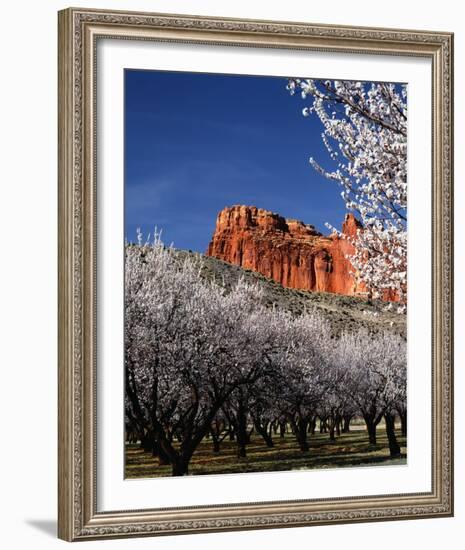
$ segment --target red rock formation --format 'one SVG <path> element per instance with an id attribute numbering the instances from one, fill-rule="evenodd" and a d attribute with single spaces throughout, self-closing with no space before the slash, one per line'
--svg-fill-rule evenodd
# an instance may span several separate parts
<path id="1" fill-rule="evenodd" d="M 361 291 L 362 287 L 357 288 L 352 272 L 353 268 L 345 256 L 354 253 L 353 246 L 346 240 L 335 235 L 324 236 L 312 226 L 299 221 L 286 219 L 274 213 L 251 206 L 232 206 L 224 209 L 218 214 L 215 231 L 206 254 L 233 264 L 256 271 L 290 288 L 314 291 L 322 291 L 348 295 L 353 295 Z M 352 214 L 347 214 L 341 232 L 352 237 L 361 225 Z"/>

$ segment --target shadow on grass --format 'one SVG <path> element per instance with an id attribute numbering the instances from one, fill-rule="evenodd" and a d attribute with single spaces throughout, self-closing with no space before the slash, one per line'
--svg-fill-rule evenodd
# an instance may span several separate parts
<path id="1" fill-rule="evenodd" d="M 253 436 L 251 442 L 247 447 L 247 457 L 237 458 L 235 441 L 223 441 L 220 453 L 213 453 L 211 440 L 206 439 L 200 445 L 192 459 L 189 468 L 189 475 L 201 475 L 301 470 L 390 465 L 401 465 L 406 463 L 406 439 L 399 434 L 398 438 L 403 452 L 401 458 L 391 459 L 386 435 L 380 433 L 376 445 L 369 444 L 365 430 L 358 430 L 338 436 L 335 440 L 330 440 L 327 434 L 316 434 L 309 437 L 310 448 L 306 453 L 300 450 L 292 434 L 286 434 L 285 438 L 275 437 L 273 447 L 267 447 L 259 437 Z M 125 478 L 171 477 L 171 466 L 158 466 L 158 460 L 149 453 L 145 453 L 137 444 L 126 445 L 126 459 Z"/>

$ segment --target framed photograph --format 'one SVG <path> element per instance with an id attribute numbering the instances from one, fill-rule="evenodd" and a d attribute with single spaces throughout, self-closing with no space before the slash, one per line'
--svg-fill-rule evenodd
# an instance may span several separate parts
<path id="1" fill-rule="evenodd" d="M 453 512 L 452 369 L 452 104 L 453 38 L 452 33 L 320 25 L 70 8 L 59 13 L 59 537 L 69 541 L 90 539 L 452 516 Z"/>

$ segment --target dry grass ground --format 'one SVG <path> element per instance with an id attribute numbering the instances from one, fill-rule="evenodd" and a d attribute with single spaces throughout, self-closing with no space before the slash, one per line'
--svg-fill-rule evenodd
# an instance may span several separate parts
<path id="1" fill-rule="evenodd" d="M 310 448 L 308 452 L 301 452 L 292 434 L 287 434 L 284 438 L 274 437 L 274 447 L 268 449 L 260 437 L 253 434 L 250 443 L 247 447 L 247 458 L 237 459 L 235 442 L 226 439 L 222 442 L 220 453 L 213 453 L 212 440 L 206 439 L 202 442 L 192 458 L 189 469 L 189 475 L 199 475 L 312 469 L 406 464 L 406 438 L 397 433 L 402 452 L 402 457 L 394 460 L 390 458 L 388 444 L 384 429 L 380 426 L 378 430 L 377 444 L 374 446 L 369 444 L 366 431 L 357 427 L 349 433 L 343 434 L 330 442 L 328 434 L 316 434 L 309 438 Z M 159 466 L 157 458 L 143 451 L 138 444 L 126 444 L 125 478 L 146 478 L 171 476 L 171 466 Z"/>

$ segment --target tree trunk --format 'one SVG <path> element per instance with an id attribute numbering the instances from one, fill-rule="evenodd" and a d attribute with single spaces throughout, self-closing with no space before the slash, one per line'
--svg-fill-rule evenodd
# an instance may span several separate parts
<path id="1" fill-rule="evenodd" d="M 144 434 L 141 438 L 141 446 L 145 453 L 146 452 L 152 452 L 153 444 L 153 437 L 149 434 Z"/>
<path id="2" fill-rule="evenodd" d="M 377 440 L 376 439 L 376 425 L 373 418 L 369 417 L 370 416 L 365 416 L 364 419 L 366 423 L 367 430 L 370 444 L 375 445 L 376 445 Z"/>
<path id="3" fill-rule="evenodd" d="M 330 421 L 329 426 L 329 439 L 332 441 L 336 440 L 335 439 L 335 425 L 334 421 Z"/>
<path id="4" fill-rule="evenodd" d="M 248 436 L 247 431 L 246 421 L 244 415 L 240 415 L 238 419 L 236 430 L 237 455 L 240 458 L 246 457 L 246 448 Z"/>
<path id="5" fill-rule="evenodd" d="M 172 476 L 181 476 L 188 475 L 188 471 L 189 461 L 184 459 L 181 456 L 179 459 L 173 462 L 172 469 Z"/>
<path id="6" fill-rule="evenodd" d="M 401 455 L 401 450 L 396 437 L 395 432 L 395 415 L 391 413 L 386 413 L 384 416 L 387 436 L 388 438 L 390 454 L 391 458 L 399 458 Z"/>
<path id="7" fill-rule="evenodd" d="M 237 454 L 238 458 L 242 458 L 246 457 L 246 439 L 241 437 L 239 433 L 237 435 Z"/>
<path id="8" fill-rule="evenodd" d="M 303 452 L 307 452 L 309 449 L 306 430 L 305 429 L 305 434 L 302 430 L 298 429 L 299 437 L 299 442 L 300 450 Z"/>
<path id="9" fill-rule="evenodd" d="M 242 458 L 246 457 L 246 446 L 249 441 L 249 435 L 247 431 L 247 411 L 242 394 L 241 392 L 238 397 L 238 401 L 237 408 L 234 420 L 234 429 L 237 447 L 237 457 Z"/>
<path id="10" fill-rule="evenodd" d="M 170 459 L 169 457 L 161 447 L 158 447 L 158 464 L 161 466 L 170 464 Z"/>
<path id="11" fill-rule="evenodd" d="M 228 432 L 230 441 L 234 441 L 235 439 L 235 429 L 232 423 L 229 423 Z"/>
<path id="12" fill-rule="evenodd" d="M 401 432 L 402 436 L 407 436 L 407 410 L 404 411 L 400 412 L 399 413 L 399 414 L 401 425 Z"/>
<path id="13" fill-rule="evenodd" d="M 153 438 L 152 443 L 152 447 L 151 451 L 153 457 L 158 457 L 158 464 L 161 466 L 166 465 L 171 463 L 170 459 L 168 455 L 164 450 L 162 446 L 157 442 L 156 438 Z"/>
<path id="14" fill-rule="evenodd" d="M 217 421 L 212 422 L 211 426 L 207 433 L 209 434 L 212 440 L 213 450 L 214 453 L 220 453 L 220 444 L 222 440 L 221 435 L 225 428 L 225 424 L 221 421 L 215 420 Z"/>
<path id="15" fill-rule="evenodd" d="M 219 453 L 220 451 L 220 442 L 218 438 L 214 436 L 213 437 L 213 452 L 215 453 Z"/>
<path id="16" fill-rule="evenodd" d="M 345 433 L 349 433 L 350 431 L 350 422 L 352 418 L 352 416 L 348 415 L 344 415 L 343 418 L 343 425 L 342 432 Z"/>
<path id="17" fill-rule="evenodd" d="M 266 446 L 271 448 L 274 446 L 271 434 L 269 434 L 266 428 L 266 426 L 261 425 L 259 421 L 258 420 L 254 420 L 254 424 L 255 428 L 260 436 L 262 437 L 266 445 Z"/>
<path id="18" fill-rule="evenodd" d="M 339 436 L 341 435 L 341 419 L 339 415 L 337 416 L 336 417 L 336 435 Z"/>
<path id="19" fill-rule="evenodd" d="M 286 429 L 286 423 L 284 422 L 280 422 L 279 424 L 280 438 L 284 438 L 285 437 Z"/>
<path id="20" fill-rule="evenodd" d="M 310 423 L 310 428 L 309 430 L 311 435 L 313 436 L 315 434 L 316 424 L 316 418 L 313 418 Z"/>
<path id="21" fill-rule="evenodd" d="M 301 451 L 306 453 L 309 449 L 307 435 L 308 421 L 300 418 L 297 422 L 293 421 L 294 425 L 294 432 Z"/>

